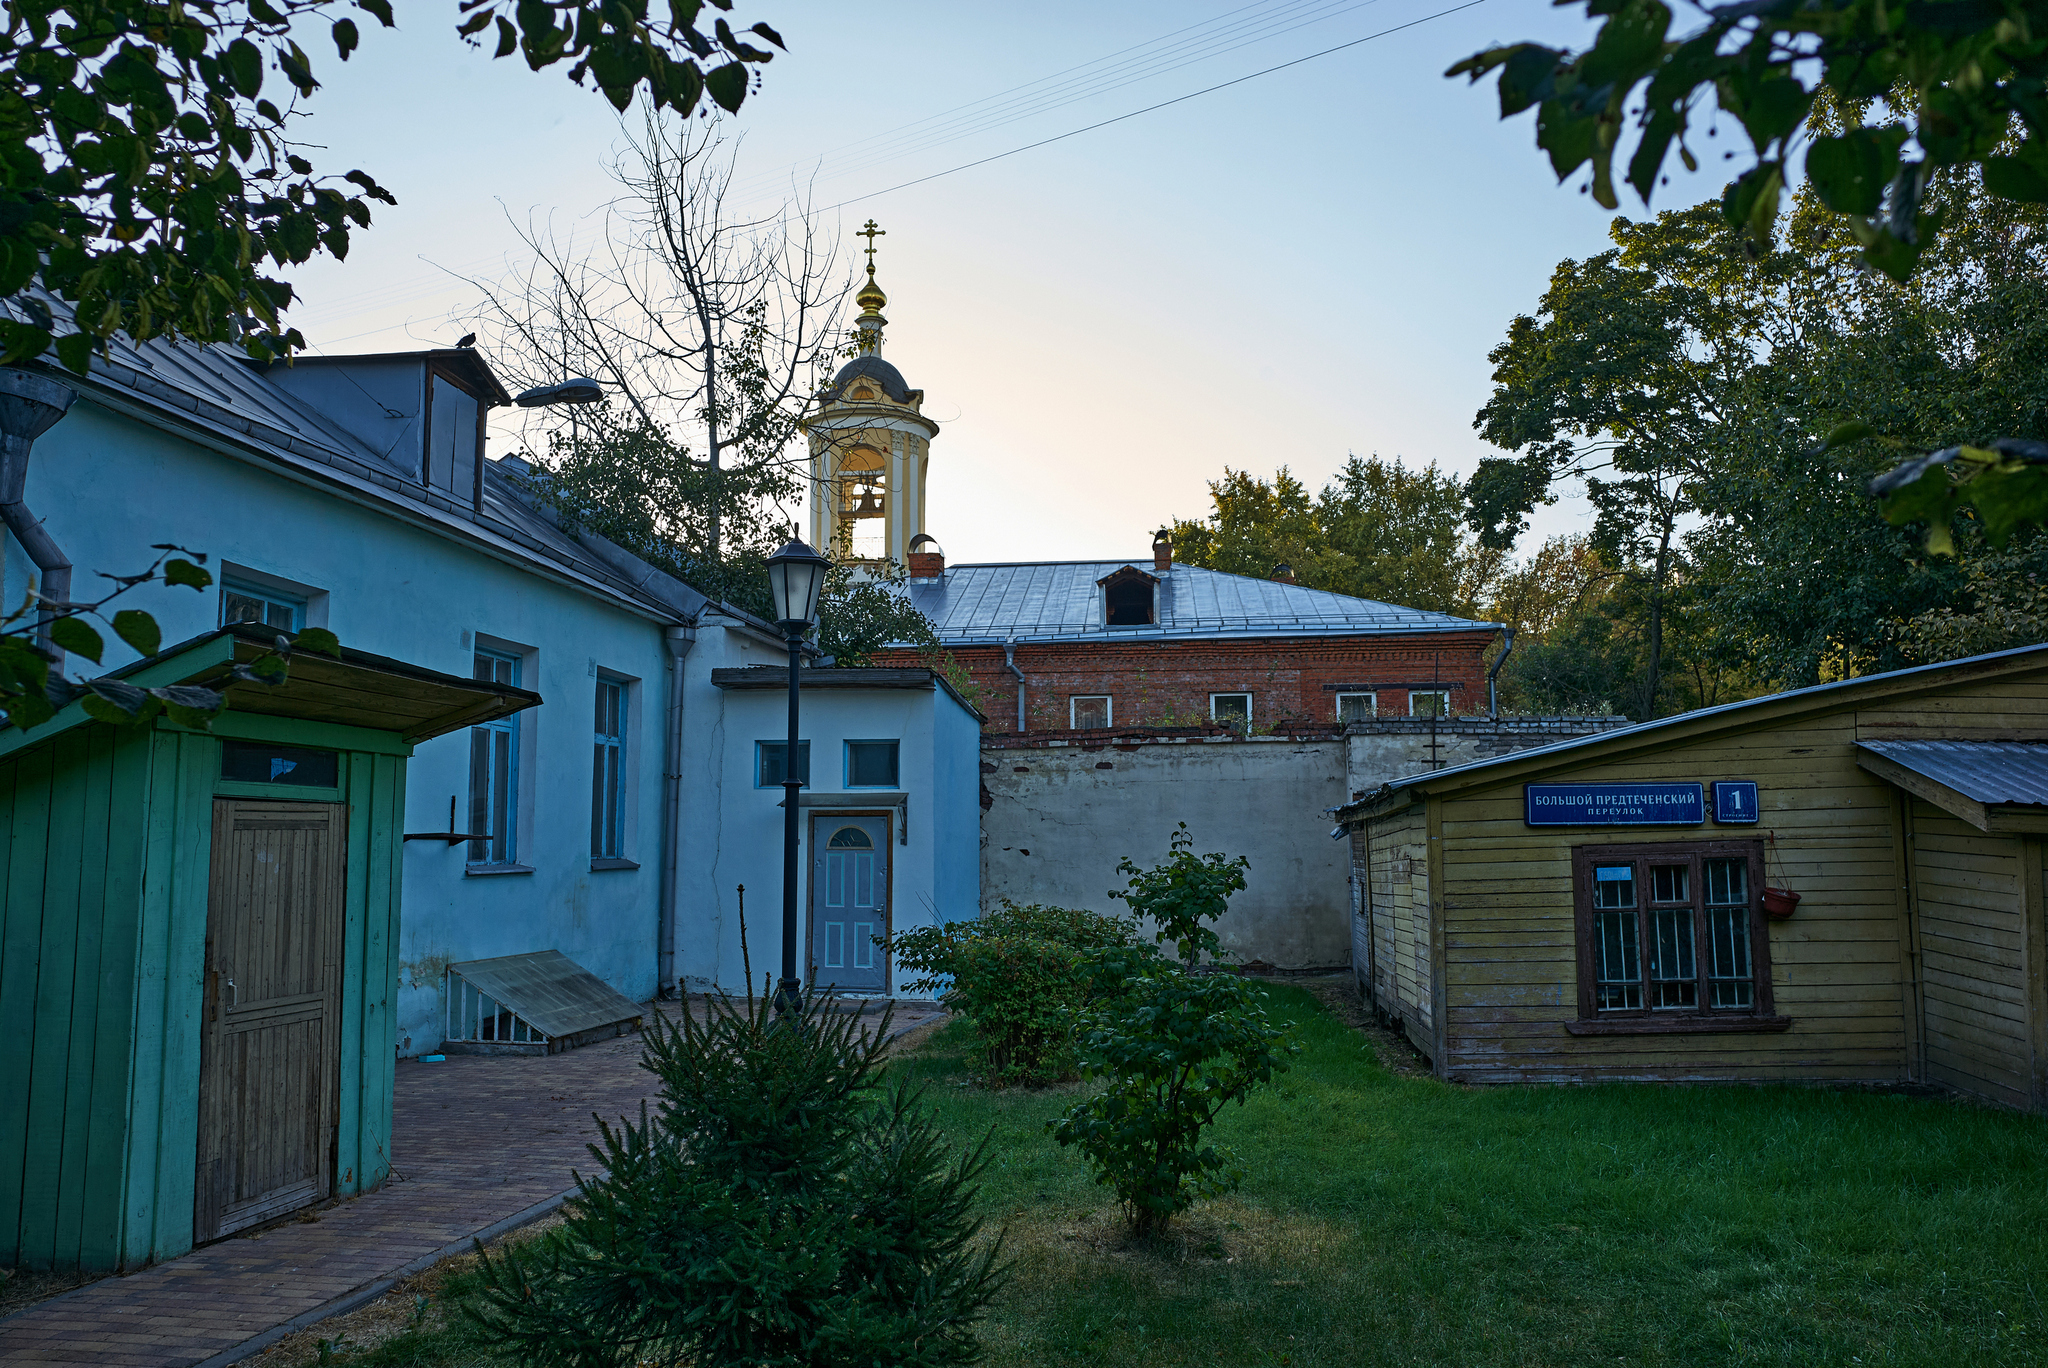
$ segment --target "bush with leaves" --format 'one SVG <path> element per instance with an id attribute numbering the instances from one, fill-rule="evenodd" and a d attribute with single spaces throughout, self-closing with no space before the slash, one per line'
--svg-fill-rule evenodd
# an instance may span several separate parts
<path id="1" fill-rule="evenodd" d="M 1130 921 L 1081 910 L 1005 902 L 978 919 L 910 930 L 893 937 L 890 948 L 898 964 L 927 976 L 909 985 L 911 991 L 944 990 L 945 1005 L 968 1020 L 974 1032 L 973 1062 L 987 1087 L 1038 1086 L 1075 1077 L 1077 1066 L 1073 1045 L 1076 1014 L 1083 1005 L 1089 979 L 1085 958 L 1098 950 L 1128 944 L 1133 929 Z"/>
<path id="2" fill-rule="evenodd" d="M 622 1368 L 629 1364 L 927 1367 L 970 1363 L 980 1356 L 973 1326 L 1003 1280 L 994 1243 L 977 1245 L 980 1222 L 970 1214 L 987 1150 L 952 1151 L 902 1083 L 885 1088 L 879 1075 L 888 1020 L 864 1034 L 857 1015 L 835 1013 L 815 994 L 790 1020 L 751 996 L 711 1000 L 705 1021 L 652 1019 L 642 1064 L 660 1080 L 659 1105 L 636 1124 L 605 1125 L 591 1152 L 606 1170 L 599 1179 L 578 1178 L 579 1193 L 559 1231 L 481 1264 L 482 1294 L 467 1310 L 487 1340 L 536 1368 Z"/>
<path id="3" fill-rule="evenodd" d="M 1242 1103 L 1254 1088 L 1288 1067 L 1287 1056 L 1297 1050 L 1265 1016 L 1263 987 L 1229 973 L 1196 973 L 1165 958 L 1151 945 L 1098 952 L 1091 962 L 1090 993 L 1102 1006 L 1082 1018 L 1079 1031 L 1084 1074 L 1109 1080 L 1108 1086 L 1047 1125 L 1059 1145 L 1078 1147 L 1096 1171 L 1097 1182 L 1114 1189 L 1136 1234 L 1152 1236 L 1198 1200 L 1231 1192 L 1242 1182 L 1245 1170 L 1235 1154 L 1202 1138 L 1227 1103 Z"/>
<path id="4" fill-rule="evenodd" d="M 1231 895 L 1247 887 L 1244 872 L 1250 863 L 1246 857 L 1229 858 L 1220 853 L 1193 854 L 1193 838 L 1183 821 L 1171 837 L 1169 858 L 1150 869 L 1142 869 L 1127 857 L 1118 865 L 1118 872 L 1129 876 L 1125 889 L 1111 891 L 1108 896 L 1125 901 L 1138 917 L 1152 921 L 1157 942 L 1174 944 L 1183 962 L 1192 967 L 1205 954 L 1213 959 L 1222 956 L 1221 940 L 1203 922 L 1222 916 Z"/>

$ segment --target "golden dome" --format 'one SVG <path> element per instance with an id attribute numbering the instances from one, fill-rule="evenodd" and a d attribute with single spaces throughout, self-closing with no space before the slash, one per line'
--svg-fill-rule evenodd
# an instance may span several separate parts
<path id="1" fill-rule="evenodd" d="M 869 264 L 867 281 L 856 296 L 856 301 L 862 308 L 864 312 L 878 312 L 887 305 L 887 296 L 875 280 L 872 263 Z"/>

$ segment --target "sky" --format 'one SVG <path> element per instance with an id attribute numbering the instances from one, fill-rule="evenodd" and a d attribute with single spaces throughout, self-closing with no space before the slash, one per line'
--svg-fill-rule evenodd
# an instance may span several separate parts
<path id="1" fill-rule="evenodd" d="M 1450 64 L 1495 42 L 1525 39 L 1583 45 L 1590 29 L 1538 0 L 1409 0 L 1043 0 L 1028 6 L 972 0 L 741 0 L 734 17 L 772 22 L 788 42 L 740 113 L 739 181 L 770 207 L 790 180 L 812 178 L 825 228 L 847 235 L 871 217 L 879 222 L 878 278 L 890 296 L 886 350 L 943 429 L 932 446 L 926 527 L 954 562 L 1142 557 L 1162 522 L 1209 512 L 1207 485 L 1229 467 L 1267 476 L 1283 464 L 1315 488 L 1355 452 L 1468 474 L 1490 450 L 1470 427 L 1490 391 L 1488 356 L 1516 314 L 1533 311 L 1557 262 L 1604 250 L 1610 216 L 1548 170 L 1528 116 L 1501 122 L 1493 87 L 1442 78 Z M 297 326 L 326 355 L 453 344 L 477 309 L 469 276 L 501 274 L 519 255 L 515 221 L 589 232 L 617 188 L 606 172 L 624 138 L 617 117 L 595 92 L 466 47 L 452 35 L 451 5 L 411 4 L 399 32 L 373 32 L 345 66 L 326 53 L 299 137 L 319 147 L 323 170 L 362 166 L 396 194 L 342 262 L 320 259 L 295 272 Z M 1572 497 L 1539 512 L 1523 545 L 1586 526 L 1584 501 Z M 1703 181 L 1658 204 L 1672 208 L 1719 191 Z M 491 440 L 493 456 L 517 447 L 510 432 Z"/>

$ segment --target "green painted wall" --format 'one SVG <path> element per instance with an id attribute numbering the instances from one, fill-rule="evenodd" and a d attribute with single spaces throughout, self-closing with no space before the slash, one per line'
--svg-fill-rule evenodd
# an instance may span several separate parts
<path id="1" fill-rule="evenodd" d="M 404 770 L 409 747 L 384 733 L 228 713 L 209 735 L 164 725 L 134 733 L 88 723 L 0 758 L 0 1080 L 0 1264 L 63 1269 L 132 1269 L 191 1248 L 204 955 L 213 799 L 216 793 L 349 803 L 336 1176 L 341 1195 L 374 1188 L 389 1176 Z M 342 749 L 339 792 L 224 783 L 219 778 L 221 736 Z"/>

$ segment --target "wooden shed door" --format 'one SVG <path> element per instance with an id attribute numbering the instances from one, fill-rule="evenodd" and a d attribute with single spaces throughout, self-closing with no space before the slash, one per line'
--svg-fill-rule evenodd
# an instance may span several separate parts
<path id="1" fill-rule="evenodd" d="M 339 804 L 220 799 L 215 801 L 206 956 L 206 1011 L 202 1034 L 195 1242 L 218 1238 L 331 1195 L 336 1112 L 346 808 Z"/>
<path id="2" fill-rule="evenodd" d="M 889 857 L 890 822 L 886 816 L 824 814 L 812 818 L 813 865 L 810 889 L 811 937 L 811 970 L 819 988 L 858 993 L 882 993 L 888 987 L 888 956 L 874 941 L 888 933 Z"/>

